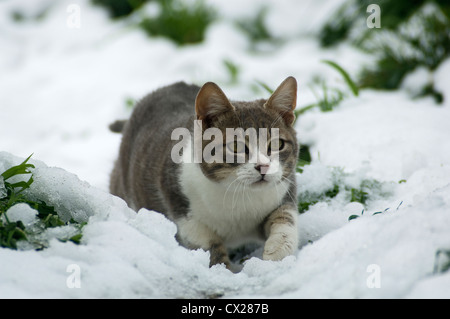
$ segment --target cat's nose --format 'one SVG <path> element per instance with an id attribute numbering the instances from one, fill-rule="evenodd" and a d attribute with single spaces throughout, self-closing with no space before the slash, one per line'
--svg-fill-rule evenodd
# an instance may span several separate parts
<path id="1" fill-rule="evenodd" d="M 259 171 L 261 175 L 266 175 L 269 168 L 269 164 L 256 164 L 255 167 L 255 169 Z"/>

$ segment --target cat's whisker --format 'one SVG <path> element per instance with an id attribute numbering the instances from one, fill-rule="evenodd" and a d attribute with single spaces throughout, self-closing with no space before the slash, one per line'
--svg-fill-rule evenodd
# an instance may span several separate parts
<path id="1" fill-rule="evenodd" d="M 245 194 L 249 195 L 248 194 L 246 191 L 246 188 L 247 184 L 245 179 L 243 179 L 241 184 L 242 186 L 242 191 L 240 195 L 241 200 L 243 205 L 242 206 L 244 207 L 244 211 L 247 211 L 247 207 L 244 195 Z"/>
<path id="2" fill-rule="evenodd" d="M 238 218 L 240 212 L 238 210 L 237 212 L 237 208 L 240 207 L 237 205 L 239 200 L 240 195 L 239 193 L 239 189 L 243 183 L 243 179 L 239 179 L 239 181 L 234 190 L 233 196 L 232 199 L 232 218 Z M 236 211 L 235 213 L 235 209 L 236 207 Z"/>
<path id="3" fill-rule="evenodd" d="M 246 191 L 246 187 L 250 185 L 246 182 L 243 185 L 242 199 L 244 207 L 244 208 L 247 212 L 247 207 L 246 203 L 247 201 L 244 195 L 246 195 L 247 199 L 249 204 L 251 208 L 252 207 L 252 203 L 250 198 L 249 193 L 250 192 Z"/>
<path id="4" fill-rule="evenodd" d="M 238 177 L 236 177 L 228 186 L 224 194 L 222 203 L 223 207 L 225 207 L 225 203 L 227 194 L 230 189 L 230 188 L 234 183 L 238 181 Z"/>
<path id="5" fill-rule="evenodd" d="M 235 189 L 233 196 L 233 208 L 238 207 L 238 205 L 237 205 L 239 201 L 240 193 L 240 189 L 242 186 L 244 182 L 242 179 L 241 179 Z"/>
<path id="6" fill-rule="evenodd" d="M 296 183 L 283 176 L 281 176 L 283 181 L 284 181 L 288 182 L 286 186 L 285 185 L 286 191 L 291 200 L 295 203 L 297 203 L 296 195 L 295 194 L 291 194 L 290 186 L 295 184 Z"/>

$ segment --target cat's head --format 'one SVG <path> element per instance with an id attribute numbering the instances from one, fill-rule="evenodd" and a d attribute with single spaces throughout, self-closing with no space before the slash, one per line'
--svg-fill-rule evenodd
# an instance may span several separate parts
<path id="1" fill-rule="evenodd" d="M 199 164 L 204 175 L 214 181 L 227 184 L 233 183 L 247 185 L 257 188 L 269 186 L 285 181 L 294 173 L 298 154 L 298 144 L 296 138 L 296 133 L 292 126 L 295 119 L 294 110 L 296 105 L 297 85 L 295 78 L 289 77 L 280 84 L 268 100 L 262 99 L 249 102 L 230 101 L 219 87 L 211 82 L 206 83 L 200 90 L 196 98 L 195 107 L 197 118 L 196 125 L 201 125 L 202 135 L 202 147 L 203 161 Z"/>

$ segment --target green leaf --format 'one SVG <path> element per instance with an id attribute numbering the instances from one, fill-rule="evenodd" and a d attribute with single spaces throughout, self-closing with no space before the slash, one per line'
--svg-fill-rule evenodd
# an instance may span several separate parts
<path id="1" fill-rule="evenodd" d="M 30 168 L 34 168 L 36 167 L 32 164 L 27 164 L 27 162 L 31 157 L 34 154 L 31 154 L 24 162 L 16 166 L 14 166 L 10 168 L 1 174 L 1 177 L 2 175 L 5 181 L 13 176 L 21 174 L 28 174 L 32 173 L 27 169 Z"/>
<path id="2" fill-rule="evenodd" d="M 230 60 L 226 59 L 222 61 L 227 70 L 229 75 L 230 75 L 230 83 L 233 84 L 237 84 L 238 82 L 239 75 L 240 71 L 239 66 Z"/>
<path id="3" fill-rule="evenodd" d="M 4 183 L 7 195 L 0 198 L 0 214 L 2 218 L 0 218 L 0 247 L 13 249 L 17 249 L 17 243 L 22 240 L 29 242 L 35 249 L 43 249 L 48 245 L 39 238 L 39 232 L 48 228 L 64 226 L 68 224 L 74 224 L 78 231 L 76 235 L 64 241 L 71 241 L 79 245 L 82 235 L 82 229 L 85 223 L 79 223 L 73 220 L 66 223 L 61 220 L 53 206 L 47 205 L 43 200 L 32 200 L 27 198 L 26 194 L 21 194 L 21 192 L 30 187 L 34 180 L 32 173 L 29 169 L 35 166 L 27 163 L 31 156 L 20 164 L 10 168 L 0 175 L 4 179 Z M 19 203 L 23 203 L 27 204 L 38 212 L 37 216 L 39 225 L 36 229 L 25 228 L 24 224 L 20 221 L 12 222 L 8 219 L 7 212 L 9 208 Z M 23 174 L 31 174 L 31 177 L 26 181 L 18 181 L 12 182 L 6 181 L 14 176 Z"/>
<path id="4" fill-rule="evenodd" d="M 0 221 L 0 247 L 10 248 L 13 249 L 17 249 L 17 241 L 24 240 L 28 239 L 24 231 L 25 227 L 21 221 L 11 222 L 13 223 L 8 222 L 4 227 Z"/>
<path id="5" fill-rule="evenodd" d="M 23 181 L 21 181 L 10 185 L 14 188 L 22 188 L 16 193 L 19 194 L 26 189 L 30 188 L 30 187 L 33 182 L 34 181 L 32 175 L 29 180 L 27 182 Z"/>
<path id="6" fill-rule="evenodd" d="M 81 243 L 82 235 L 82 233 L 80 233 L 78 234 L 73 236 L 68 240 L 78 245 Z"/>
<path id="7" fill-rule="evenodd" d="M 311 109 L 319 105 L 317 104 L 319 103 L 312 103 L 294 111 L 295 116 L 297 117 L 302 114 Z"/>
<path id="8" fill-rule="evenodd" d="M 450 250 L 448 249 L 438 249 L 435 254 L 434 269 L 433 273 L 435 274 L 447 272 L 450 268 Z"/>
<path id="9" fill-rule="evenodd" d="M 361 189 L 351 188 L 351 197 L 350 202 L 358 202 L 364 205 L 366 203 L 369 194 Z"/>
<path id="10" fill-rule="evenodd" d="M 359 90 L 357 86 L 346 71 L 340 66 L 335 62 L 328 60 L 322 60 L 321 62 L 325 63 L 329 65 L 339 72 L 344 79 L 347 84 L 355 96 L 358 96 L 359 94 Z"/>
<path id="11" fill-rule="evenodd" d="M 270 94 L 273 94 L 274 90 L 270 88 L 267 84 L 261 81 L 257 80 L 255 80 L 256 82 Z"/>
<path id="12" fill-rule="evenodd" d="M 179 0 L 174 1 L 158 1 L 161 5 L 159 14 L 154 17 L 144 15 L 143 19 L 139 22 L 138 26 L 146 32 L 150 36 L 162 36 L 170 39 L 180 46 L 187 44 L 199 43 L 203 41 L 205 35 L 209 25 L 216 19 L 217 15 L 216 11 L 204 1 L 200 0 L 187 2 Z"/>

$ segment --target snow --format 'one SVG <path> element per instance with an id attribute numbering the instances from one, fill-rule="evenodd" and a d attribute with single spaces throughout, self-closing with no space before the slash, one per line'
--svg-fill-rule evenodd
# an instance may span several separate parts
<path id="1" fill-rule="evenodd" d="M 7 196 L 7 191 L 5 187 L 4 179 L 1 175 L 0 178 L 0 198 L 5 198 L 3 197 Z"/>
<path id="2" fill-rule="evenodd" d="M 124 102 L 128 98 L 138 99 L 155 88 L 180 80 L 197 83 L 215 80 L 231 98 L 249 99 L 266 96 L 267 92 L 252 90 L 257 79 L 274 88 L 288 75 L 294 75 L 299 82 L 299 107 L 316 101 L 308 85 L 312 77 L 320 73 L 335 85 L 340 85 L 337 73 L 318 61 L 332 58 L 353 75 L 367 57 L 346 46 L 324 51 L 310 35 L 327 19 L 326 11 L 339 6 L 335 1 L 300 2 L 284 0 L 275 6 L 269 1 L 268 23 L 277 36 L 293 37 L 272 53 L 249 54 L 247 39 L 229 22 L 231 18 L 249 16 L 259 8 L 261 1 L 232 2 L 212 1 L 224 18 L 212 25 L 203 44 L 180 48 L 161 38 L 150 39 L 137 30 L 124 29 L 122 23 L 109 21 L 105 12 L 86 1 L 79 1 L 82 22 L 80 30 L 66 27 L 68 1 L 53 3 L 45 19 L 38 22 L 12 23 L 9 12 L 18 8 L 28 15 L 35 14 L 47 1 L 34 1 L 33 6 L 18 0 L 1 2 L 2 58 L 0 62 L 0 115 L 0 172 L 21 162 L 32 153 L 34 183 L 25 195 L 54 206 L 64 221 L 87 222 L 80 245 L 55 239 L 74 230 L 68 226 L 47 230 L 43 235 L 49 242 L 49 248 L 37 252 L 24 246 L 17 251 L 0 247 L 0 298 L 204 298 L 221 296 L 229 298 L 450 298 L 449 272 L 433 274 L 438 249 L 450 249 L 450 110 L 449 59 L 434 72 L 435 85 L 448 99 L 438 107 L 431 98 L 412 100 L 408 91 L 424 81 L 424 71 L 419 70 L 408 78 L 402 90 L 394 92 L 361 91 L 359 97 L 349 97 L 336 109 L 326 114 L 312 109 L 298 118 L 296 126 L 300 142 L 310 145 L 313 163 L 297 176 L 300 197 L 331 189 L 335 182 L 356 187 L 365 179 L 374 178 L 382 182 L 381 188 L 366 205 L 348 202 L 343 195 L 311 205 L 299 218 L 300 247 L 296 255 L 277 262 L 261 260 L 261 247 L 253 251 L 239 273 L 231 273 L 222 266 L 209 267 L 208 252 L 181 248 L 175 240 L 176 226 L 159 213 L 142 209 L 136 214 L 120 199 L 108 194 L 108 179 L 120 142 L 120 135 L 110 133 L 107 127 L 112 121 L 131 115 Z M 33 227 L 36 212 L 27 205 L 19 204 L 7 211 L 9 219 L 24 221 L 25 227 Z M 226 58 L 240 66 L 239 85 L 232 85 L 223 62 Z M 5 193 L 0 177 L 0 198 Z M 350 222 L 349 215 L 360 215 Z"/>
<path id="3" fill-rule="evenodd" d="M 450 108 L 442 106 L 435 106 L 431 100 L 411 100 L 405 92 L 385 93 L 366 90 L 362 92 L 360 98 L 346 101 L 338 112 L 322 113 L 314 112 L 308 113 L 301 117 L 297 125 L 300 142 L 308 144 L 314 143 L 312 150 L 313 159 L 319 159 L 324 164 L 356 170 L 370 163 L 370 175 L 376 179 L 392 181 L 398 181 L 409 178 L 415 171 L 430 166 L 439 166 L 448 162 L 450 154 L 450 142 L 448 138 L 448 120 L 450 116 Z M 318 136 L 324 137 L 318 140 Z"/>
<path id="4" fill-rule="evenodd" d="M 27 204 L 20 203 L 16 205 L 15 205 L 9 209 L 7 213 L 8 219 L 11 223 L 12 222 L 22 221 L 25 226 L 28 226 L 33 224 L 36 222 L 37 218 L 36 216 L 38 212 L 32 208 Z M 3 215 L 1 220 L 5 221 L 6 220 Z"/>

